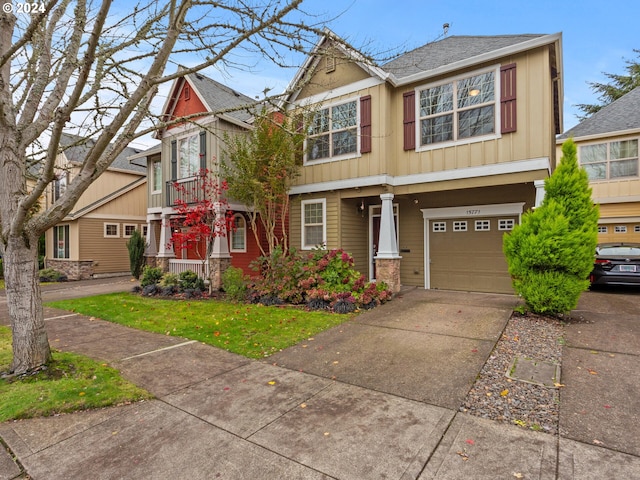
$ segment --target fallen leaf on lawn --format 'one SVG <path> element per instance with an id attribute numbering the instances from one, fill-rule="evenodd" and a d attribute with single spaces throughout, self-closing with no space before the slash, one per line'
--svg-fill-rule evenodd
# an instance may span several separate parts
<path id="1" fill-rule="evenodd" d="M 565 384 L 563 384 L 555 382 L 554 385 L 557 388 L 561 388 L 565 386 Z"/>
<path id="2" fill-rule="evenodd" d="M 270 381 L 267 383 L 270 385 L 276 385 L 276 381 L 272 381 L 274 380 Z"/>
<path id="3" fill-rule="evenodd" d="M 612 408 L 611 405 L 604 405 L 605 410 L 606 409 L 608 409 Z"/>
<path id="4" fill-rule="evenodd" d="M 595 355 L 599 354 L 599 352 L 594 350 L 591 350 L 590 353 Z"/>
<path id="5" fill-rule="evenodd" d="M 79 392 L 79 396 L 84 396 L 85 394 L 85 392 Z"/>
<path id="6" fill-rule="evenodd" d="M 214 333 L 214 337 L 215 335 L 216 337 L 220 336 L 220 332 L 219 331 L 215 331 Z"/>
<path id="7" fill-rule="evenodd" d="M 519 479 L 523 478 L 523 474 L 519 472 L 514 472 L 513 475 L 514 477 Z"/>
<path id="8" fill-rule="evenodd" d="M 328 432 L 324 432 L 324 436 L 328 436 L 331 434 Z"/>
<path id="9" fill-rule="evenodd" d="M 339 363 L 339 361 L 334 361 L 333 363 L 334 365 Z"/>
<path id="10" fill-rule="evenodd" d="M 229 391 L 230 389 L 230 387 L 224 387 L 223 390 L 225 391 Z"/>
<path id="11" fill-rule="evenodd" d="M 465 442 L 470 445 L 474 445 L 475 443 L 473 439 L 467 439 Z"/>
<path id="12" fill-rule="evenodd" d="M 491 392 L 487 392 L 486 395 L 487 396 L 489 397 L 493 395 L 492 394 Z"/>
<path id="13" fill-rule="evenodd" d="M 590 369 L 588 369 L 588 372 L 593 375 L 597 375 L 598 373 L 597 371 Z"/>
<path id="14" fill-rule="evenodd" d="M 473 353 L 477 353 L 478 351 L 478 349 L 475 349 L 475 348 L 470 351 Z"/>
<path id="15" fill-rule="evenodd" d="M 302 403 L 301 405 L 300 403 L 300 408 L 305 408 L 307 407 L 306 403 Z"/>
<path id="16" fill-rule="evenodd" d="M 504 390 L 500 392 L 500 395 L 503 397 L 508 395 L 509 391 L 508 389 L 504 389 Z"/>
<path id="17" fill-rule="evenodd" d="M 307 344 L 303 344 L 302 347 L 302 348 L 306 348 L 309 346 Z"/>

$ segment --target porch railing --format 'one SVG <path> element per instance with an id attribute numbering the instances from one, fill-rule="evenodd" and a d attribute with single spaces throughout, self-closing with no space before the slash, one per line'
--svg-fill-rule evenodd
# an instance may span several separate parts
<path id="1" fill-rule="evenodd" d="M 188 205 L 196 203 L 202 200 L 204 195 L 204 191 L 203 187 L 204 177 L 200 175 L 186 179 L 167 181 L 165 186 L 166 190 L 167 206 L 176 207 L 178 199 Z"/>
<path id="2" fill-rule="evenodd" d="M 204 261 L 204 269 L 202 260 L 173 259 L 169 259 L 169 271 L 170 273 L 179 275 L 181 273 L 188 270 L 195 272 L 198 276 L 204 280 L 208 280 L 209 276 L 209 266 L 208 261 Z"/>

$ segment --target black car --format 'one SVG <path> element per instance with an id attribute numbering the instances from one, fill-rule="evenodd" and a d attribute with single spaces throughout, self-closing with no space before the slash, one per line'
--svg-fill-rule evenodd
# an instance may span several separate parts
<path id="1" fill-rule="evenodd" d="M 640 243 L 605 243 L 597 245 L 594 267 L 589 278 L 592 286 L 605 285 L 615 285 L 640 286 Z"/>

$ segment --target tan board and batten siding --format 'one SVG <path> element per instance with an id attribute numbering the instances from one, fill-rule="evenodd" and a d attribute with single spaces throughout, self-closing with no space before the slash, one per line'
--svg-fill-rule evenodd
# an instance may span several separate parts
<path id="1" fill-rule="evenodd" d="M 118 273 L 130 271 L 128 252 L 126 245 L 128 238 L 124 238 L 124 225 L 136 225 L 139 230 L 146 222 L 146 209 L 145 200 L 147 193 L 147 187 L 145 183 L 126 194 L 113 200 L 104 206 L 98 208 L 77 220 L 81 239 L 79 247 L 79 258 L 85 260 L 94 260 L 94 274 Z M 105 223 L 119 225 L 119 238 L 104 238 L 104 227 Z M 114 217 L 113 212 L 119 212 L 117 217 Z"/>

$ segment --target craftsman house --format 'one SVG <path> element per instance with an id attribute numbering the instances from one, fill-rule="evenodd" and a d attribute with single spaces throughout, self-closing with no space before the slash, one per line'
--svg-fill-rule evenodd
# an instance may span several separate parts
<path id="1" fill-rule="evenodd" d="M 160 266 L 165 270 L 174 273 L 190 270 L 194 271 L 204 278 L 216 277 L 228 264 L 241 268 L 247 273 L 251 273 L 249 263 L 261 254 L 253 233 L 249 229 L 246 207 L 230 200 L 226 208 L 220 207 L 217 213 L 222 220 L 230 213 L 228 232 L 223 232 L 209 245 L 204 241 L 191 244 L 183 249 L 175 248 L 171 241 L 172 233 L 177 229 L 185 229 L 181 224 L 181 215 L 177 208 L 179 199 L 191 204 L 199 201 L 203 194 L 201 172 L 205 170 L 216 176 L 220 173 L 220 160 L 224 154 L 224 134 L 241 134 L 249 129 L 252 116 L 250 109 L 256 102 L 252 99 L 199 73 L 193 73 L 177 79 L 171 87 L 170 95 L 163 109 L 164 121 L 171 122 L 177 119 L 186 119 L 160 131 L 157 136 L 161 144 L 132 158 L 146 159 L 149 171 L 147 221 L 147 263 Z"/>
<path id="2" fill-rule="evenodd" d="M 557 141 L 559 156 L 562 143 L 568 138 L 572 138 L 576 144 L 579 162 L 588 174 L 594 202 L 599 204 L 600 216 L 598 228 L 598 242 L 640 242 L 640 183 L 638 159 L 638 145 L 640 138 L 640 86 L 633 90 L 600 110 L 560 136 Z"/>
<path id="3" fill-rule="evenodd" d="M 45 235 L 45 266 L 65 273 L 71 281 L 93 277 L 126 274 L 130 272 L 129 258 L 126 243 L 135 229 L 139 229 L 143 234 L 146 227 L 146 166 L 129 162 L 128 157 L 137 154 L 138 150 L 127 147 L 114 161 L 110 167 L 83 193 L 71 212 L 57 225 L 47 231 Z M 91 141 L 69 134 L 63 134 L 59 143 L 63 149 L 56 161 L 56 179 L 47 193 L 45 201 L 49 204 L 56 200 L 80 169 L 91 146 Z"/>
<path id="4" fill-rule="evenodd" d="M 562 57 L 561 34 L 541 35 L 453 36 L 422 46 L 383 65 L 374 65 L 327 30 L 291 83 L 286 104 L 291 110 L 311 105 L 316 111 L 308 136 L 301 174 L 293 183 L 289 237 L 293 248 L 311 249 L 318 245 L 344 249 L 354 255 L 357 269 L 372 279 L 386 280 L 395 292 L 403 285 L 437 289 L 513 293 L 502 246 L 502 238 L 543 195 L 545 181 L 556 164 L 556 136 L 562 129 Z"/>

